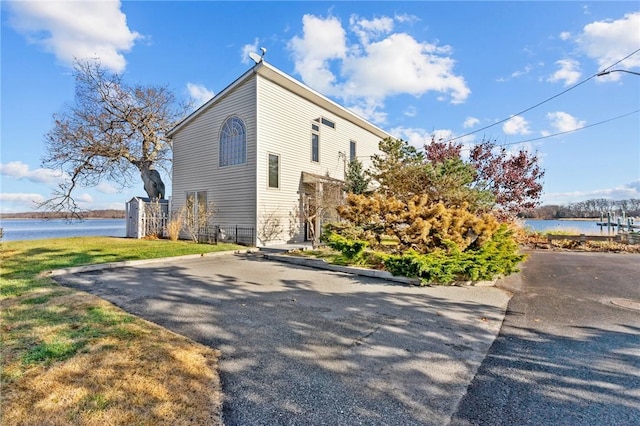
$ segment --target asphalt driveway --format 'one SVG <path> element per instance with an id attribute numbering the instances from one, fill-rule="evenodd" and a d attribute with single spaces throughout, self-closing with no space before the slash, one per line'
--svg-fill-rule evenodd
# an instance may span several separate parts
<path id="1" fill-rule="evenodd" d="M 58 276 L 56 280 L 62 284 L 90 292 L 110 301 L 127 311 L 222 351 L 221 375 L 225 400 L 223 417 L 226 425 L 282 425 L 365 424 L 442 425 L 447 423 L 500 329 L 509 297 L 502 289 L 482 287 L 413 287 L 393 284 L 373 278 L 366 278 L 269 261 L 256 254 L 243 254 L 173 260 L 136 266 Z"/>
<path id="2" fill-rule="evenodd" d="M 500 282 L 515 293 L 509 304 L 507 315 L 500 333 L 478 371 L 451 424 L 457 426 L 483 425 L 500 426 L 589 426 L 602 425 L 615 426 L 640 425 L 640 254 L 539 251 L 532 253 L 522 270 L 520 281 L 510 282 L 510 277 Z"/>

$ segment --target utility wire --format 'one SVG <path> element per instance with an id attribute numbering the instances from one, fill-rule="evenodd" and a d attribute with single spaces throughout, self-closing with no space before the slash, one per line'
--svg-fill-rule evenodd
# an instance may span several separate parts
<path id="1" fill-rule="evenodd" d="M 640 112 L 640 109 L 621 115 L 608 119 L 581 127 L 576 128 L 571 130 L 560 132 L 548 135 L 530 139 L 514 142 L 500 144 L 500 146 L 505 146 L 536 141 L 553 137 L 560 135 L 571 133 L 592 127 L 603 124 L 629 116 L 636 113 Z"/>
<path id="2" fill-rule="evenodd" d="M 451 142 L 477 133 L 505 122 L 516 116 L 523 114 L 548 102 L 578 87 L 592 79 L 598 76 L 598 74 L 611 68 L 622 62 L 640 51 L 640 49 L 638 49 L 633 52 L 593 75 L 577 83 L 561 92 L 542 101 L 532 106 L 499 121 L 475 130 L 471 132 L 447 140 L 444 142 Z"/>

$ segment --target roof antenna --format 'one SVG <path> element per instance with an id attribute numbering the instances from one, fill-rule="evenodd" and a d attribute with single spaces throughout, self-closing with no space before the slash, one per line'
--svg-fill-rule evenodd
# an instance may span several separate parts
<path id="1" fill-rule="evenodd" d="M 259 48 L 262 52 L 261 56 L 254 52 L 250 52 L 249 55 L 250 58 L 257 64 L 263 61 L 263 59 L 266 53 L 267 49 L 263 47 Z"/>

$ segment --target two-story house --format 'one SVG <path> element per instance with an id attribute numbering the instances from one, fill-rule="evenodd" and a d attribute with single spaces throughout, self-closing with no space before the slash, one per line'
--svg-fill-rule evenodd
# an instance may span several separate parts
<path id="1" fill-rule="evenodd" d="M 348 162 L 356 157 L 367 167 L 373 154 L 378 153 L 378 143 L 391 135 L 264 61 L 260 61 L 169 132 L 173 143 L 172 204 L 173 212 L 186 205 L 196 209 L 213 202 L 217 211 L 213 222 L 221 226 L 246 226 L 255 228 L 254 244 L 259 246 L 289 242 L 298 243 L 307 240 L 320 223 L 325 212 L 314 217 L 311 210 L 321 210 L 320 199 L 340 191 Z"/>

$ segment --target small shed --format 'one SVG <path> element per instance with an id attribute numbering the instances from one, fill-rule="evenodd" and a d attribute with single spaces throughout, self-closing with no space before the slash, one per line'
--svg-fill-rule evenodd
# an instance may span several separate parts
<path id="1" fill-rule="evenodd" d="M 147 197 L 134 197 L 129 201 L 125 205 L 126 223 L 126 237 L 139 239 L 149 235 L 164 236 L 166 229 L 167 222 L 169 221 L 169 200 L 163 199 L 151 199 Z"/>

